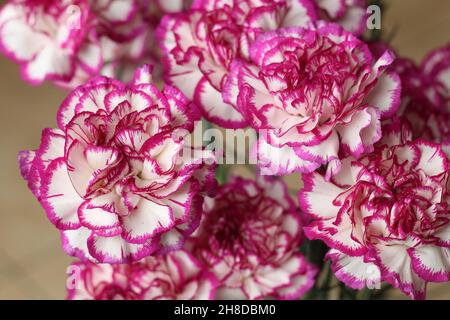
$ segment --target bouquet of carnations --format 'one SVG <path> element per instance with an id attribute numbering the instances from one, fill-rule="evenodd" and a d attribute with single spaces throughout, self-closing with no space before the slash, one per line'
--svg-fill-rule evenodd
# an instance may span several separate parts
<path id="1" fill-rule="evenodd" d="M 69 92 L 57 111 L 57 128 L 44 129 L 38 150 L 20 152 L 18 159 L 22 176 L 61 236 L 63 251 L 78 259 L 69 268 L 68 299 L 325 299 L 335 290 L 341 299 L 376 298 L 392 287 L 415 299 L 425 299 L 427 283 L 450 281 L 450 46 L 431 52 L 420 65 L 396 55 L 372 23 L 381 7 L 380 1 L 345 0 L 9 0 L 0 11 L 0 51 L 19 65 L 23 80 L 35 85 L 47 80 Z M 295 185 L 286 186 L 285 177 L 300 172 Z M 236 163 L 243 163 L 248 177 L 238 174 Z M 240 133 L 246 139 L 233 141 Z"/>

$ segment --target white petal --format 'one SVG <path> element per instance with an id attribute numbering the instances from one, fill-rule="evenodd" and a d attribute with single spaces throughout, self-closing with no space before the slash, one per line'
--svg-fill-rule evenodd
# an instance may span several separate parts
<path id="1" fill-rule="evenodd" d="M 398 108 L 400 103 L 401 88 L 401 84 L 400 77 L 396 73 L 390 72 L 386 72 L 379 77 L 376 87 L 372 90 L 367 100 L 370 105 L 376 108 L 380 111 L 382 117 L 385 118 L 391 116 L 395 113 Z"/>
<path id="2" fill-rule="evenodd" d="M 173 226 L 174 220 L 172 211 L 169 207 L 147 199 L 141 198 L 136 208 L 130 215 L 123 218 L 123 225 L 129 239 L 141 242 L 150 237 L 168 230 L 169 228 Z"/>
<path id="3" fill-rule="evenodd" d="M 42 183 L 42 204 L 44 207 L 50 220 L 59 228 L 72 228 L 79 225 L 79 220 L 77 214 L 77 210 L 84 200 L 79 195 L 73 186 L 69 177 L 67 167 L 63 158 L 52 161 L 49 167 Z"/>

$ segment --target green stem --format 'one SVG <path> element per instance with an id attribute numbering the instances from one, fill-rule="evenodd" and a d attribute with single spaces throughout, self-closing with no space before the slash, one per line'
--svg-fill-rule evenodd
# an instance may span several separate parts
<path id="1" fill-rule="evenodd" d="M 372 299 L 383 299 L 385 295 L 388 291 L 392 289 L 393 288 L 389 285 L 384 285 L 380 290 L 376 290 L 372 295 Z"/>
<path id="2" fill-rule="evenodd" d="M 309 261 L 317 266 L 320 270 L 320 274 L 324 276 L 323 282 L 319 285 L 318 281 L 316 281 L 313 287 L 309 292 L 303 299 L 327 299 L 329 292 L 331 288 L 331 281 L 333 278 L 333 274 L 331 270 L 331 263 L 325 263 L 324 258 L 329 248 L 321 241 L 317 240 L 310 240 L 306 239 L 303 245 L 300 249 L 302 253 L 306 256 Z"/>
<path id="3" fill-rule="evenodd" d="M 356 300 L 358 291 L 355 290 L 347 287 L 344 283 L 341 282 L 339 285 L 340 288 L 339 297 L 340 300 Z"/>
<path id="4" fill-rule="evenodd" d="M 346 293 L 345 286 L 341 281 L 339 284 L 340 291 L 339 289 L 339 300 L 344 300 L 346 297 Z"/>
<path id="5" fill-rule="evenodd" d="M 364 289 L 358 292 L 357 296 L 358 300 L 370 300 L 372 296 L 373 292 L 373 290 L 368 288 L 364 288 Z"/>
<path id="6" fill-rule="evenodd" d="M 318 298 L 326 300 L 328 297 L 330 289 L 330 284 L 332 277 L 331 263 L 328 263 L 324 265 L 324 268 L 326 273 L 324 281 L 319 291 Z"/>
<path id="7" fill-rule="evenodd" d="M 218 183 L 222 185 L 228 181 L 228 177 L 230 169 L 230 166 L 228 165 L 218 165 L 215 175 L 218 182 Z"/>

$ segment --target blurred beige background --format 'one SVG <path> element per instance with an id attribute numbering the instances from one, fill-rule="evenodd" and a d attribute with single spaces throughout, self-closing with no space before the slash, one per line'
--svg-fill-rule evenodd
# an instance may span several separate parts
<path id="1" fill-rule="evenodd" d="M 20 149 L 36 149 L 40 142 L 41 129 L 56 126 L 55 113 L 66 93 L 48 84 L 38 87 L 33 87 L 21 81 L 17 66 L 3 57 L 0 57 L 0 173 L 0 299 L 65 299 L 66 268 L 72 260 L 62 252 L 58 233 L 47 219 L 39 204 L 28 190 L 26 184 L 20 176 L 15 157 Z M 394 30 L 393 46 L 402 55 L 420 61 L 429 50 L 442 46 L 450 41 L 450 0 L 385 0 L 387 7 L 383 13 L 383 33 L 388 34 Z M 450 299 L 450 285 L 430 285 L 429 299 Z M 394 289 L 390 297 L 395 298 L 406 298 Z"/>

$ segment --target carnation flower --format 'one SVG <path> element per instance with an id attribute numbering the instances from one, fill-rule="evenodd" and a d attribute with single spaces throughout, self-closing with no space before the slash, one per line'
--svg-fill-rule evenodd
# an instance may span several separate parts
<path id="1" fill-rule="evenodd" d="M 386 281 L 414 298 L 425 298 L 426 282 L 441 282 L 450 280 L 450 218 L 449 161 L 439 145 L 421 140 L 411 140 L 411 133 L 405 122 L 396 121 L 383 127 L 383 139 L 377 144 L 374 152 L 357 160 L 350 158 L 343 160 L 341 172 L 328 181 L 319 173 L 303 174 L 304 187 L 299 194 L 300 206 L 306 214 L 311 215 L 312 221 L 304 230 L 309 239 L 322 239 L 331 249 L 327 255 L 332 261 L 332 268 L 338 278 L 351 288 L 360 289 L 366 286 L 373 289 L 382 281 Z"/>
<path id="2" fill-rule="evenodd" d="M 257 182 L 235 177 L 232 181 L 220 187 L 216 198 L 204 200 L 204 217 L 198 230 L 190 243 L 194 255 L 208 267 L 217 276 L 219 283 L 217 294 L 217 299 L 260 299 L 264 298 L 297 299 L 312 287 L 317 269 L 308 263 L 298 249 L 301 238 L 301 225 L 299 216 L 283 182 L 262 177 Z"/>
<path id="3" fill-rule="evenodd" d="M 99 77 L 76 89 L 63 102 L 58 113 L 58 129 L 44 129 L 40 148 L 35 152 L 22 152 L 19 157 L 22 171 L 31 189 L 43 206 L 49 219 L 61 232 L 64 250 L 71 255 L 96 262 L 119 263 L 140 259 L 151 254 L 179 248 L 185 239 L 198 225 L 203 197 L 199 193 L 206 187 L 210 190 L 214 185 L 213 166 L 206 164 L 215 161 L 210 153 L 191 145 L 190 133 L 194 127 L 194 121 L 198 119 L 195 109 L 177 89 L 167 86 L 160 92 L 151 82 L 150 66 L 146 66 L 137 70 L 133 83 L 128 86 L 109 78 Z"/>
<path id="4" fill-rule="evenodd" d="M 86 0 L 41 1 L 31 0 L 11 0 L 0 10 L 0 50 L 8 57 L 20 65 L 22 77 L 27 81 L 33 84 L 39 84 L 46 80 L 52 81 L 59 86 L 67 88 L 73 88 L 84 83 L 93 76 L 106 73 L 113 70 L 117 73 L 117 65 L 131 61 L 142 63 L 149 58 L 144 57 L 149 53 L 149 42 L 153 33 L 152 26 L 157 22 L 150 23 L 143 0 L 123 0 L 119 1 L 105 0 L 98 1 Z"/>
<path id="5" fill-rule="evenodd" d="M 358 36 L 362 35 L 365 29 L 367 16 L 366 14 L 367 2 L 366 0 L 316 0 L 317 7 L 326 14 L 323 18 L 339 24 L 348 31 Z"/>
<path id="6" fill-rule="evenodd" d="M 395 63 L 395 67 L 402 80 L 402 103 L 399 113 L 405 116 L 411 122 L 414 137 L 426 139 L 437 143 L 450 142 L 450 44 L 446 47 L 432 51 L 423 61 L 419 67 L 413 61 L 404 58 Z"/>
<path id="7" fill-rule="evenodd" d="M 125 0 L 124 2 L 113 0 L 93 1 L 93 10 L 99 18 L 99 24 L 96 31 L 101 35 L 101 44 L 105 62 L 100 74 L 112 77 L 119 77 L 123 81 L 131 81 L 134 73 L 135 69 L 144 63 L 151 63 L 159 69 L 158 61 L 160 53 L 157 46 L 154 45 L 156 41 L 154 36 L 155 30 L 160 20 L 160 14 L 148 0 Z M 115 20 L 113 16 L 105 14 L 105 8 L 109 8 L 109 11 L 117 12 Z M 160 72 L 157 72 L 156 76 L 158 77 Z"/>
<path id="8" fill-rule="evenodd" d="M 235 102 L 252 127 L 260 131 L 260 137 L 256 149 L 258 164 L 265 174 L 287 174 L 295 171 L 311 172 L 323 165 L 328 165 L 327 178 L 339 171 L 341 159 L 348 154 L 357 157 L 373 149 L 373 144 L 381 138 L 380 119 L 388 117 L 394 114 L 399 104 L 401 87 L 398 75 L 386 69 L 394 59 L 392 52 L 387 51 L 375 62 L 365 43 L 335 24 L 318 23 L 317 27 L 308 29 L 297 27 L 287 28 L 265 33 L 257 39 L 250 49 L 252 64 L 237 60 L 233 64 L 223 94 L 227 101 Z"/>
<path id="9" fill-rule="evenodd" d="M 309 0 L 251 1 L 235 1 L 199 0 L 193 2 L 192 9 L 184 13 L 172 14 L 163 18 L 159 31 L 161 46 L 164 53 L 163 59 L 167 80 L 179 88 L 200 107 L 205 118 L 217 124 L 227 128 L 235 128 L 247 126 L 247 122 L 233 103 L 225 103 L 222 99 L 221 93 L 226 82 L 232 61 L 236 58 L 246 59 L 249 55 L 248 48 L 257 35 L 265 31 L 292 25 L 305 26 L 316 18 L 313 4 Z"/>
<path id="10" fill-rule="evenodd" d="M 146 0 L 123 0 L 119 1 L 113 0 L 90 0 L 91 10 L 95 18 L 95 31 L 98 37 L 102 55 L 102 64 L 100 69 L 95 73 L 88 74 L 79 68 L 70 82 L 58 82 L 55 84 L 68 88 L 74 88 L 79 85 L 84 84 L 91 76 L 99 74 L 114 78 L 118 77 L 122 81 L 128 82 L 132 80 L 135 69 L 145 63 L 150 63 L 158 67 L 158 61 L 157 57 L 159 53 L 155 48 L 154 43 L 154 31 L 159 21 L 159 17 L 153 8 L 150 7 Z"/>
<path id="11" fill-rule="evenodd" d="M 38 84 L 45 80 L 60 81 L 69 81 L 78 69 L 91 74 L 97 73 L 101 66 L 102 62 L 100 46 L 97 38 L 92 28 L 92 15 L 87 0 L 41 1 L 9 1 L 2 9 L 0 13 L 0 48 L 3 53 L 20 65 L 23 78 L 31 83 Z"/>
<path id="12" fill-rule="evenodd" d="M 95 264 L 91 262 L 77 262 L 72 264 L 73 275 L 73 288 L 68 288 L 68 299 L 73 300 L 202 300 L 213 299 L 217 282 L 214 276 L 208 271 L 189 253 L 183 250 L 179 250 L 165 255 L 150 257 L 134 263 L 113 265 L 109 264 Z"/>
<path id="13" fill-rule="evenodd" d="M 446 110 L 450 113 L 450 44 L 445 47 L 433 51 L 425 58 L 420 67 L 422 74 L 425 78 L 427 86 L 425 93 L 427 97 L 433 105 Z"/>
<path id="14" fill-rule="evenodd" d="M 135 42 L 141 45 L 134 44 L 134 51 L 138 51 L 148 47 L 155 47 L 151 44 L 143 41 L 149 33 L 152 34 L 159 20 L 155 11 L 146 0 L 123 0 L 119 1 L 111 0 L 103 0 L 101 1 L 92 1 L 92 10 L 98 19 L 97 32 L 106 36 L 114 42 L 126 45 Z"/>

